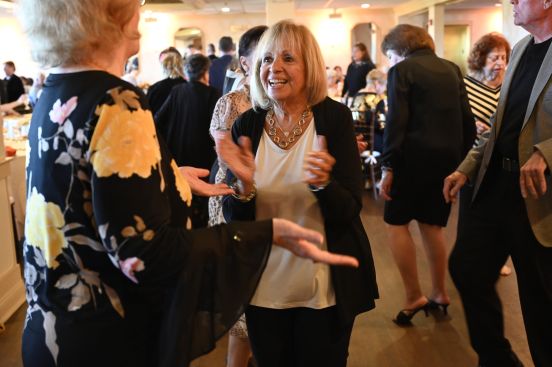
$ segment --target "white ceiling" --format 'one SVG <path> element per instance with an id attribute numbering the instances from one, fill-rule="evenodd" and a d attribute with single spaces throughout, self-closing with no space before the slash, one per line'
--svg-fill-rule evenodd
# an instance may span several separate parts
<path id="1" fill-rule="evenodd" d="M 154 11 L 185 12 L 191 11 L 198 14 L 210 14 L 221 13 L 221 8 L 226 7 L 230 8 L 230 13 L 261 13 L 265 11 L 265 0 L 148 0 L 146 8 Z M 382 9 L 389 8 L 409 2 L 411 0 L 295 0 L 295 8 L 300 10 L 329 9 L 360 8 L 361 3 L 369 3 L 371 9 Z M 447 5 L 447 8 L 454 9 L 463 9 L 484 8 L 493 7 L 496 2 L 502 0 L 453 0 Z M 287 2 L 290 0 L 272 0 L 276 2 Z"/>

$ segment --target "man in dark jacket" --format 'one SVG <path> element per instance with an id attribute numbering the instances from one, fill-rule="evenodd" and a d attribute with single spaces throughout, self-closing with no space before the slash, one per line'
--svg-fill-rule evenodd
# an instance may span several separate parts
<path id="1" fill-rule="evenodd" d="M 8 61 L 4 63 L 4 71 L 6 75 L 4 82 L 6 86 L 7 98 L 6 102 L 10 102 L 17 101 L 20 96 L 25 93 L 25 90 L 22 81 L 15 73 L 16 67 L 15 69 L 15 65 L 12 61 Z"/>
<path id="2" fill-rule="evenodd" d="M 223 36 L 219 41 L 219 48 L 222 54 L 219 58 L 213 60 L 209 70 L 209 82 L 211 86 L 215 88 L 221 93 L 222 93 L 226 71 L 231 63 L 234 56 L 235 47 L 232 38 L 227 36 Z"/>

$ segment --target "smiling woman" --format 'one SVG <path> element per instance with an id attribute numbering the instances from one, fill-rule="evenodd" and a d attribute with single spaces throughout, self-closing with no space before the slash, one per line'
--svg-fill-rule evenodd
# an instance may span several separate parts
<path id="1" fill-rule="evenodd" d="M 347 107 L 327 97 L 325 67 L 318 44 L 308 28 L 283 20 L 265 32 L 258 45 L 253 71 L 251 89 L 253 108 L 240 116 L 232 127 L 233 139 L 240 142 L 240 148 L 228 139 L 218 141 L 218 151 L 232 158 L 231 177 L 237 177 L 237 195 L 226 196 L 222 202 L 226 220 L 262 219 L 277 216 L 301 223 L 306 227 L 328 235 L 321 248 L 351 254 L 359 259 L 360 268 L 345 272 L 338 269 L 294 258 L 274 247 L 270 254 L 265 272 L 246 312 L 252 350 L 260 366 L 267 367 L 309 366 L 328 367 L 346 367 L 349 340 L 355 316 L 372 308 L 378 294 L 369 242 L 359 217 L 362 204 L 362 179 L 351 114 Z"/>

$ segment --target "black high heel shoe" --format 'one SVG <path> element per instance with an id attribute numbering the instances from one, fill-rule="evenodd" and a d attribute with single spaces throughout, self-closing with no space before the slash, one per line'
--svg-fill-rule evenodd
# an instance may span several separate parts
<path id="1" fill-rule="evenodd" d="M 448 311 L 447 309 L 450 304 L 448 303 L 440 303 L 430 299 L 427 305 L 428 307 L 428 309 L 435 310 L 440 310 L 442 311 L 444 315 L 448 315 Z"/>
<path id="2" fill-rule="evenodd" d="M 427 318 L 429 315 L 429 310 L 428 306 L 430 302 L 427 303 L 414 309 L 407 309 L 401 310 L 393 320 L 396 324 L 402 326 L 411 325 L 411 321 L 414 316 L 420 311 L 423 310 Z"/>

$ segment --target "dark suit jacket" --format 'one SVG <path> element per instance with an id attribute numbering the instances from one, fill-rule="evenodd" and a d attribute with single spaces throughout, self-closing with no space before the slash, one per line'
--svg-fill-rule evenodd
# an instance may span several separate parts
<path id="1" fill-rule="evenodd" d="M 442 181 L 462 160 L 473 144 L 475 133 L 474 119 L 469 104 L 462 76 L 458 67 L 451 62 L 437 57 L 431 50 L 423 49 L 415 52 L 407 58 L 390 69 L 388 75 L 388 110 L 387 121 L 384 133 L 384 152 L 382 158 L 383 165 L 394 169 L 413 186 L 432 184 L 442 185 Z"/>
<path id="2" fill-rule="evenodd" d="M 232 60 L 234 56 L 228 55 L 224 55 L 212 61 L 209 71 L 209 85 L 219 90 L 219 93 L 222 93 L 226 71 Z"/>
<path id="3" fill-rule="evenodd" d="M 220 94 L 216 89 L 198 82 L 181 84 L 173 88 L 167 100 L 155 116 L 155 120 L 158 133 L 164 138 L 178 166 L 189 166 L 210 169 L 216 158 L 213 141 L 210 136 L 209 129 L 214 108 Z"/>
<path id="4" fill-rule="evenodd" d="M 327 140 L 329 153 L 337 160 L 333 169 L 330 182 L 325 189 L 314 193 L 318 200 L 324 220 L 328 249 L 333 252 L 355 256 L 359 261 L 360 267 L 356 269 L 341 267 L 331 267 L 332 281 L 335 291 L 339 316 L 343 323 L 351 322 L 357 314 L 370 310 L 375 306 L 374 299 L 378 298 L 378 292 L 374 266 L 369 242 L 360 219 L 362 204 L 363 181 L 360 160 L 356 144 L 351 113 L 345 106 L 327 97 L 324 101 L 312 107 L 317 135 L 324 135 Z M 263 131 L 267 110 L 256 111 L 252 109 L 239 116 L 232 128 L 233 139 L 237 141 L 240 135 L 251 137 L 254 154 L 256 153 Z M 223 200 L 223 210 L 225 218 L 228 222 L 235 220 L 255 220 L 255 199 L 245 204 L 230 196 L 226 196 Z M 231 172 L 228 179 L 232 179 Z"/>
<path id="5" fill-rule="evenodd" d="M 539 150 L 544 156 L 549 168 L 552 169 L 552 45 L 548 50 L 540 69 L 531 93 L 518 143 L 519 165 L 524 165 L 531 156 L 535 150 Z M 510 62 L 503 83 L 496 113 L 491 117 L 492 125 L 491 130 L 483 135 L 479 145 L 470 151 L 466 158 L 458 168 L 458 171 L 465 173 L 474 185 L 474 198 L 477 193 L 491 160 L 496 140 L 499 135 L 503 120 L 505 108 L 513 76 L 521 58 L 526 48 L 532 40 L 532 36 L 527 36 L 516 44 L 512 51 Z M 529 198 L 525 199 L 529 219 L 534 235 L 543 246 L 552 247 L 552 175 L 546 174 L 547 191 L 544 196 L 538 199 Z"/>
<path id="6" fill-rule="evenodd" d="M 3 80 L 0 80 L 0 104 L 8 103 L 7 94 L 7 82 Z"/>
<path id="7" fill-rule="evenodd" d="M 9 80 L 5 79 L 7 94 L 7 102 L 10 102 L 17 101 L 19 97 L 25 93 L 25 90 L 22 81 L 17 75 L 13 74 Z"/>

